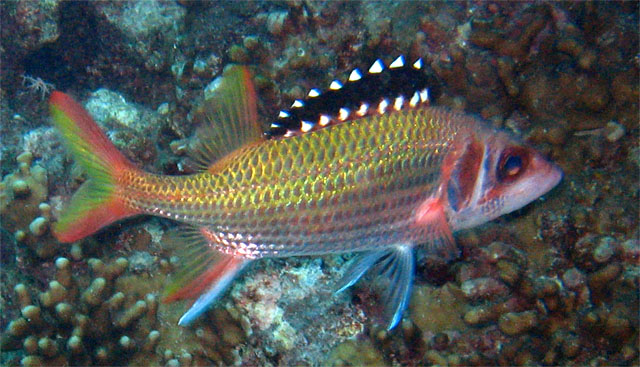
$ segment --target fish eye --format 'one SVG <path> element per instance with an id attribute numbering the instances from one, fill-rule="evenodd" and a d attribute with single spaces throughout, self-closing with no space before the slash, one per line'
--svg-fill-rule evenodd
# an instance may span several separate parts
<path id="1" fill-rule="evenodd" d="M 520 156 L 514 155 L 508 157 L 504 165 L 503 170 L 507 176 L 513 176 L 517 174 L 521 168 L 522 164 L 522 160 Z"/>
<path id="2" fill-rule="evenodd" d="M 527 155 L 525 150 L 517 148 L 505 149 L 500 158 L 497 167 L 497 178 L 502 182 L 508 182 L 515 179 L 524 171 L 527 160 Z"/>

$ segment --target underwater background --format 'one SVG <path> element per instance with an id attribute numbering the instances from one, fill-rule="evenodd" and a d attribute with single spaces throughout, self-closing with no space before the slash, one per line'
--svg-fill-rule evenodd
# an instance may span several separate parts
<path id="1" fill-rule="evenodd" d="M 0 171 L 0 230 L 1 252 L 0 297 L 1 365 L 317 365 L 638 365 L 640 261 L 639 200 L 639 2 L 399 2 L 311 1 L 195 2 L 187 1 L 87 2 L 43 1 L 0 1 Z M 141 216 L 112 225 L 98 234 L 70 245 L 57 243 L 48 226 L 86 177 L 67 155 L 49 119 L 47 96 L 54 88 L 70 94 L 82 103 L 125 155 L 144 169 L 163 174 L 187 174 L 195 169 L 186 154 L 197 124 L 193 114 L 228 63 L 248 64 L 255 76 L 262 122 L 266 125 L 296 98 L 303 98 L 311 87 L 324 88 L 357 67 L 366 69 L 378 57 L 388 63 L 402 53 L 411 61 L 421 57 L 440 82 L 437 104 L 479 116 L 495 127 L 506 129 L 546 154 L 564 169 L 564 181 L 550 193 L 523 209 L 475 229 L 455 234 L 463 256 L 449 264 L 418 252 L 416 281 L 409 309 L 398 328 L 386 331 L 377 294 L 367 281 L 342 294 L 332 294 L 349 255 L 260 260 L 237 279 L 213 309 L 188 328 L 176 326 L 189 303 L 161 304 L 162 291 L 177 268 L 175 222 Z"/>

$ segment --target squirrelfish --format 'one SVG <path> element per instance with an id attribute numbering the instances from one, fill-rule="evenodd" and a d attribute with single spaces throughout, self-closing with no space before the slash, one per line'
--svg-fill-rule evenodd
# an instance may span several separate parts
<path id="1" fill-rule="evenodd" d="M 256 110 L 256 96 L 248 68 L 240 66 L 227 67 L 212 98 L 204 102 L 203 113 L 207 121 L 200 131 L 199 156 L 210 160 L 202 172 L 184 176 L 157 175 L 139 170 L 117 150 L 84 109 L 62 92 L 51 93 L 50 110 L 67 146 L 89 177 L 54 226 L 54 233 L 61 242 L 74 242 L 117 220 L 140 214 L 157 215 L 194 226 L 202 242 L 185 276 L 166 298 L 170 300 L 200 296 L 178 322 L 186 326 L 209 308 L 243 267 L 258 258 L 358 252 L 336 289 L 342 292 L 372 268 L 380 269 L 391 280 L 384 298 L 389 330 L 398 324 L 408 303 L 414 271 L 414 247 L 425 244 L 429 250 L 448 259 L 459 255 L 451 233 L 481 224 L 526 205 L 555 187 L 562 178 L 562 170 L 532 149 L 501 131 L 490 128 L 474 117 L 430 105 L 429 90 L 420 60 L 408 65 L 401 56 L 387 67 L 378 59 L 366 73 L 355 69 L 344 83 L 336 79 L 325 93 L 313 88 L 305 100 L 296 100 L 289 110 L 283 110 L 267 132 L 262 132 Z"/>

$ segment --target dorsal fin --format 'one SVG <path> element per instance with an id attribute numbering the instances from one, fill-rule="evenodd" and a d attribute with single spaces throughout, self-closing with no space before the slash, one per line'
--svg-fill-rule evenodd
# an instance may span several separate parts
<path id="1" fill-rule="evenodd" d="M 400 56 L 387 67 L 378 58 L 365 73 L 358 69 L 354 69 L 344 83 L 335 79 L 324 93 L 316 88 L 310 90 L 306 99 L 294 101 L 290 109 L 280 111 L 278 119 L 273 122 L 266 134 L 269 138 L 278 138 L 298 135 L 339 123 L 356 119 L 373 114 L 381 114 L 406 108 L 412 108 L 428 102 L 432 99 L 437 88 L 437 84 L 432 76 L 424 72 L 421 58 L 411 64 L 405 63 L 404 56 Z"/>
<path id="2" fill-rule="evenodd" d="M 256 104 L 256 95 L 250 73 L 246 66 L 233 65 L 225 68 L 223 75 L 214 81 L 216 85 L 213 92 L 213 96 L 205 100 L 196 114 L 202 121 L 196 133 L 198 140 L 191 149 L 192 157 L 204 169 L 210 169 L 216 161 L 242 146 L 255 142 L 263 138 L 262 130 L 258 122 Z"/>

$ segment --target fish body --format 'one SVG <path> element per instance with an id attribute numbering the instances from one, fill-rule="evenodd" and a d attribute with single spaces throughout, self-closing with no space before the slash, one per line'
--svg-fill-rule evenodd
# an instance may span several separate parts
<path id="1" fill-rule="evenodd" d="M 212 150 L 223 151 L 224 155 L 201 172 L 186 176 L 164 176 L 144 172 L 136 168 L 115 150 L 86 113 L 67 96 L 57 91 L 51 96 L 52 111 L 58 125 L 92 178 L 74 198 L 68 213 L 63 215 L 55 230 L 60 241 L 70 242 L 88 235 L 114 220 L 137 214 L 150 214 L 169 218 L 195 226 L 203 239 L 204 251 L 222 253 L 224 259 L 214 264 L 206 260 L 198 263 L 202 274 L 192 274 L 190 283 L 169 298 L 176 299 L 203 293 L 179 323 L 188 324 L 207 308 L 249 261 L 258 258 L 352 252 L 361 253 L 345 274 L 340 291 L 353 284 L 371 267 L 381 264 L 393 283 L 385 296 L 392 327 L 397 324 L 408 301 L 413 273 L 413 246 L 427 244 L 443 257 L 452 259 L 457 253 L 451 232 L 478 225 L 523 206 L 553 188 L 562 178 L 561 170 L 538 153 L 502 132 L 491 129 L 473 117 L 424 104 L 384 109 L 374 105 L 373 112 L 353 117 L 320 115 L 321 128 L 316 124 L 305 133 L 291 133 L 279 138 L 265 139 L 255 128 L 255 98 L 245 69 L 237 67 L 225 74 L 226 78 L 239 81 L 221 92 L 241 100 L 239 104 L 228 98 L 216 104 L 217 110 L 228 111 L 214 119 L 238 120 L 240 133 L 230 135 L 230 149 L 214 144 Z M 232 86 L 240 84 L 246 88 L 240 97 Z M 96 187 L 103 197 L 86 198 Z M 76 147 L 83 141 L 91 142 L 85 147 Z M 338 123 L 326 124 L 328 118 Z"/>
<path id="2" fill-rule="evenodd" d="M 250 258 L 330 253 L 369 250 L 402 242 L 423 243 L 431 240 L 428 226 L 417 225 L 417 211 L 421 203 L 437 194 L 443 162 L 455 140 L 472 133 L 455 114 L 431 108 L 404 111 L 395 115 L 370 116 L 360 123 L 342 124 L 290 139 L 267 140 L 247 148 L 219 164 L 215 172 L 205 172 L 190 176 L 159 176 L 130 171 L 121 178 L 120 184 L 127 189 L 120 194 L 127 207 L 141 213 L 160 215 L 204 227 L 213 239 L 215 249 L 232 255 Z"/>

